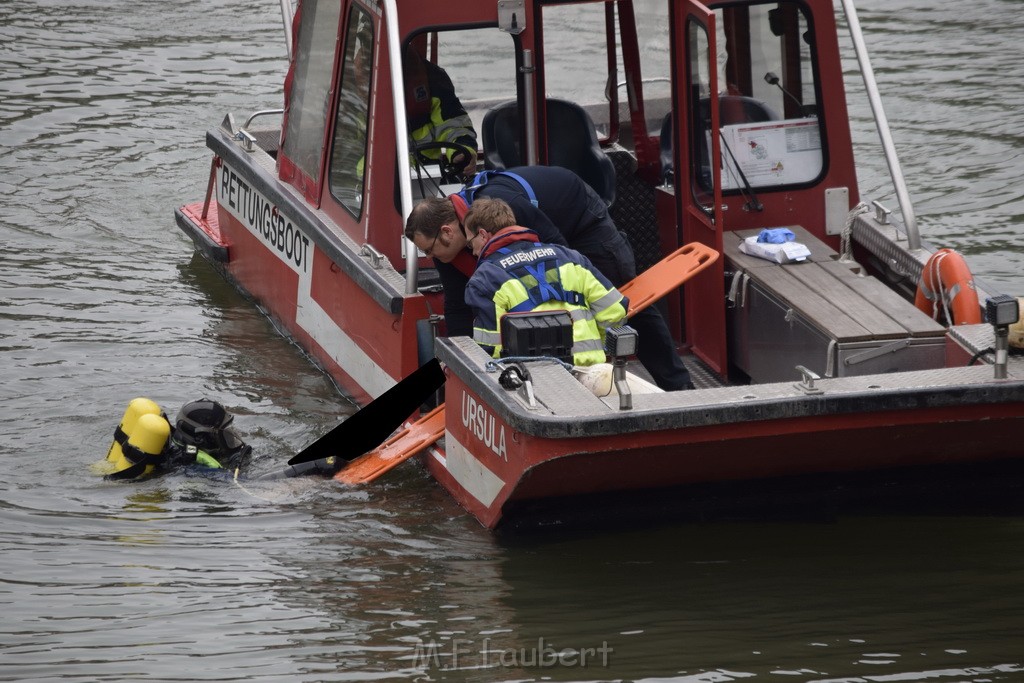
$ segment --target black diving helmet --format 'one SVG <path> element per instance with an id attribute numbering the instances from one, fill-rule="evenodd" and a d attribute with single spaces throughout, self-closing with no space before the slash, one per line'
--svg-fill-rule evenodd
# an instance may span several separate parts
<path id="1" fill-rule="evenodd" d="M 189 402 L 181 408 L 176 418 L 173 439 L 180 444 L 186 446 L 193 446 L 209 454 L 224 466 L 235 467 L 252 451 L 230 426 L 235 417 L 219 402 L 204 398 L 200 400 Z"/>

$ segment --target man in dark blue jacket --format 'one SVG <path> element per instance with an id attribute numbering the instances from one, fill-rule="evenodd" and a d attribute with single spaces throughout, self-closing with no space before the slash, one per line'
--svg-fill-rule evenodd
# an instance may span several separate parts
<path id="1" fill-rule="evenodd" d="M 466 236 L 462 228 L 462 219 L 473 200 L 480 197 L 498 198 L 508 203 L 515 214 L 517 224 L 535 231 L 542 242 L 568 246 L 583 254 L 617 287 L 636 277 L 635 259 L 629 241 L 615 226 L 602 199 L 573 172 L 560 167 L 525 166 L 479 174 L 458 194 L 444 199 L 428 198 L 416 205 L 410 215 L 405 230 L 405 235 L 434 260 L 445 292 L 445 314 L 448 334 L 452 336 L 472 336 L 472 312 L 465 302 L 465 286 L 475 267 L 475 261 L 466 249 Z M 675 350 L 675 345 L 664 319 L 656 307 L 651 306 L 629 320 L 640 336 L 638 357 L 660 388 L 671 391 L 693 387 L 689 374 Z"/>

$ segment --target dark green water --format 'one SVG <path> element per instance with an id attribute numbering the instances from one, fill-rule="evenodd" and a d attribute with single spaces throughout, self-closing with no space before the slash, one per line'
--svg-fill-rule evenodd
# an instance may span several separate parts
<path id="1" fill-rule="evenodd" d="M 466 515 L 427 476 L 410 463 L 373 487 L 350 491 L 315 480 L 256 485 L 176 475 L 134 486 L 107 484 L 91 473 L 129 399 L 148 395 L 170 411 L 204 394 L 228 404 L 263 465 L 283 461 L 352 410 L 330 382 L 202 261 L 172 223 L 175 206 L 202 198 L 209 166 L 202 134 L 225 116 L 278 106 L 285 65 L 277 3 L 159 1 L 57 3 L 4 0 L 0 13 L 0 450 L 0 681 L 363 681 L 818 681 L 1024 681 L 1024 517 L 968 514 L 853 514 L 813 521 L 689 521 L 630 531 L 620 529 L 516 539 L 493 536 Z M 966 252 L 977 274 L 1011 293 L 1023 294 L 1024 64 L 1018 56 L 1024 21 L 1016 2 L 981 0 L 965 20 L 962 3 L 861 1 L 861 14 L 925 238 Z M 853 108 L 859 151 L 877 147 L 864 103 Z M 879 196 L 884 163 L 860 169 L 864 195 Z"/>

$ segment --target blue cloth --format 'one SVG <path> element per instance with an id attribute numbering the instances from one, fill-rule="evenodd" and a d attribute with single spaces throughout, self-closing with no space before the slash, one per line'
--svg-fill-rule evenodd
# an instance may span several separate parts
<path id="1" fill-rule="evenodd" d="M 776 228 L 772 229 L 764 229 L 759 233 L 757 242 L 768 243 L 779 244 L 795 240 L 795 234 L 787 228 Z"/>

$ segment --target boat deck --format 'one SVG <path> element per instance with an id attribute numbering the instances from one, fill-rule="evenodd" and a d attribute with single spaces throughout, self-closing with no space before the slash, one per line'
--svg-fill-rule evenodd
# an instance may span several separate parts
<path id="1" fill-rule="evenodd" d="M 995 340 L 992 327 L 986 324 L 956 326 L 949 331 L 950 337 L 972 353 L 979 356 L 979 363 L 983 364 L 992 363 L 994 356 L 993 350 Z M 730 385 L 699 359 L 691 355 L 684 355 L 680 358 L 689 371 L 696 389 L 722 388 Z M 1024 378 L 1024 350 L 1011 349 L 1008 359 L 1008 376 Z M 627 368 L 629 372 L 653 384 L 654 381 L 644 366 L 634 359 L 628 363 Z M 750 386 L 745 383 L 731 386 Z"/>
<path id="2" fill-rule="evenodd" d="M 945 329 L 875 277 L 866 274 L 863 267 L 852 261 L 844 261 L 833 249 L 798 225 L 789 225 L 798 242 L 807 246 L 811 254 L 802 262 L 782 264 L 742 253 L 739 249 L 742 239 L 756 236 L 759 230 L 746 230 L 728 234 L 723 245 L 723 255 L 732 274 L 727 313 L 730 328 L 729 349 L 730 362 L 757 383 L 786 381 L 794 377 L 798 365 L 824 377 L 877 374 L 910 370 L 937 369 L 945 366 Z"/>
<path id="3" fill-rule="evenodd" d="M 865 275 L 858 263 L 841 261 L 837 253 L 800 226 L 790 226 L 798 241 L 810 248 L 811 254 L 805 262 L 783 265 L 739 252 L 739 244 L 743 239 L 757 235 L 759 230 L 748 230 L 732 233 L 739 239 L 726 241 L 724 251 L 729 262 L 793 307 L 797 313 L 838 342 L 852 342 L 912 338 L 931 338 L 944 336 L 945 328 L 920 312 L 911 304 L 874 277 Z"/>
<path id="4" fill-rule="evenodd" d="M 1011 355 L 1007 380 L 994 380 L 994 368 L 988 364 L 893 373 L 826 378 L 816 380 L 725 386 L 704 376 L 704 370 L 687 358 L 699 390 L 632 395 L 633 410 L 620 410 L 617 396 L 598 398 L 571 377 L 562 365 L 539 362 L 530 364 L 536 405 L 531 407 L 522 393 L 499 388 L 496 372 L 487 370 L 488 356 L 469 338 L 458 337 L 438 340 L 438 357 L 452 368 L 466 386 L 494 408 L 516 430 L 551 437 L 573 437 L 801 417 L 858 412 L 878 412 L 1020 401 L 1024 395 L 1024 355 Z"/>
<path id="5" fill-rule="evenodd" d="M 689 372 L 692 381 L 697 389 L 719 388 L 729 385 L 698 358 L 692 355 L 682 355 L 681 360 Z M 628 372 L 654 385 L 654 379 L 642 364 L 638 360 L 634 359 L 628 362 L 627 367 Z"/>

